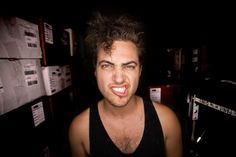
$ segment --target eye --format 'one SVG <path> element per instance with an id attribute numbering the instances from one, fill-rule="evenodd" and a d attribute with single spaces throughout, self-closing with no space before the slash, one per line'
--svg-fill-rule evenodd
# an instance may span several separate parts
<path id="1" fill-rule="evenodd" d="M 126 64 L 125 69 L 129 70 L 133 70 L 137 67 L 134 65 L 127 65 Z"/>
<path id="2" fill-rule="evenodd" d="M 112 65 L 110 64 L 104 63 L 106 64 L 102 64 L 100 65 L 102 69 L 111 69 L 112 67 Z"/>

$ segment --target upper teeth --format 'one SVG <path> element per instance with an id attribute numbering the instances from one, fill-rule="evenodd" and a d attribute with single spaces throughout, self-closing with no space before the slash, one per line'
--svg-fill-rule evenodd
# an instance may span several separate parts
<path id="1" fill-rule="evenodd" d="M 114 91 L 119 92 L 124 92 L 125 90 L 125 88 L 113 88 Z"/>

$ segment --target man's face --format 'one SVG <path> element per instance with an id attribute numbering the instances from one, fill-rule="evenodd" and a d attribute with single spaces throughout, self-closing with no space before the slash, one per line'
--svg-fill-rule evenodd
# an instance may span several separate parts
<path id="1" fill-rule="evenodd" d="M 97 81 L 99 90 L 100 90 L 104 97 L 106 99 L 112 104 L 116 106 L 123 106 L 127 104 L 132 96 L 134 95 L 137 89 L 141 72 L 141 68 L 139 60 L 137 47 L 131 42 L 127 41 L 115 41 L 112 46 L 111 53 L 107 53 L 101 48 L 98 53 L 95 74 Z"/>

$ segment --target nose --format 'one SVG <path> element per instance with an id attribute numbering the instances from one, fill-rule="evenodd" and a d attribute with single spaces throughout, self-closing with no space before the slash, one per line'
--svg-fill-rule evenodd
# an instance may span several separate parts
<path id="1" fill-rule="evenodd" d="M 123 69 L 119 67 L 120 68 L 116 67 L 118 68 L 115 68 L 113 75 L 113 80 L 114 82 L 119 84 L 124 82 L 125 78 L 124 80 L 125 76 Z"/>

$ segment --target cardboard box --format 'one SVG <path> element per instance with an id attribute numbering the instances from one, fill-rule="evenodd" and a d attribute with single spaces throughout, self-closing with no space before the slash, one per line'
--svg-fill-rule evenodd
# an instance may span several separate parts
<path id="1" fill-rule="evenodd" d="M 46 91 L 46 95 L 49 96 L 53 95 L 53 94 L 57 93 L 63 89 L 64 88 L 64 84 L 63 77 L 62 68 L 59 66 L 44 66 L 42 67 L 42 71 L 44 86 Z"/>
<path id="2" fill-rule="evenodd" d="M 62 84 L 64 85 L 63 88 L 63 89 L 68 87 L 72 85 L 72 81 L 71 72 L 70 65 L 63 65 L 62 67 L 61 65 L 62 73 L 62 78 L 64 83 Z"/>
<path id="3" fill-rule="evenodd" d="M 39 35 L 38 25 L 30 22 L 26 20 L 16 17 L 12 16 L 14 17 L 0 17 L 0 58 L 42 58 L 42 51 L 41 51 Z"/>
<path id="4" fill-rule="evenodd" d="M 19 107 L 40 97 L 45 95 L 45 91 L 43 83 L 41 70 L 40 59 L 22 59 L 16 60 L 0 59 L 0 110 L 0 114 L 3 114 Z"/>
<path id="5" fill-rule="evenodd" d="M 71 65 L 64 65 L 62 66 L 43 66 L 42 69 L 42 73 L 47 97 L 48 96 L 50 96 L 72 85 L 71 71 L 70 66 Z"/>

